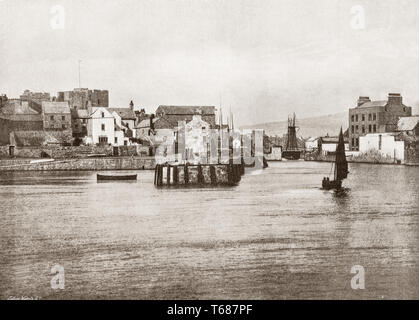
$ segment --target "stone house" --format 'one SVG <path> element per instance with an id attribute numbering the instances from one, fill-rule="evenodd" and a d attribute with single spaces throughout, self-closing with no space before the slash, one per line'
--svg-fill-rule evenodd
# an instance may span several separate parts
<path id="1" fill-rule="evenodd" d="M 213 106 L 159 106 L 156 111 L 156 117 L 160 119 L 155 123 L 155 130 L 164 129 L 175 129 L 180 121 L 184 121 L 188 122 L 192 120 L 195 115 L 199 115 L 203 121 L 209 124 L 211 128 L 215 128 L 216 124 L 216 108 Z"/>
<path id="2" fill-rule="evenodd" d="M 42 104 L 42 111 L 43 125 L 45 130 L 71 130 L 71 114 L 68 102 L 48 102 L 44 101 Z"/>
<path id="3" fill-rule="evenodd" d="M 410 117 L 402 117 L 398 120 L 397 130 L 401 135 L 401 137 L 405 143 L 405 159 L 406 163 L 411 164 L 419 164 L 419 116 L 414 116 Z"/>
<path id="4" fill-rule="evenodd" d="M 393 132 L 396 130 L 399 117 L 411 116 L 412 112 L 412 108 L 403 104 L 402 96 L 398 93 L 389 93 L 387 100 L 377 101 L 371 101 L 369 97 L 363 96 L 359 97 L 356 108 L 349 108 L 349 140 L 350 150 L 359 150 L 359 138 L 367 134 Z"/>

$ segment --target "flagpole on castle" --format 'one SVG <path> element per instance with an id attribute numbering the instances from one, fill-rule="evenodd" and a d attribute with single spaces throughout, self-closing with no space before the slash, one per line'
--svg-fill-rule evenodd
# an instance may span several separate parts
<path id="1" fill-rule="evenodd" d="M 78 64 L 79 78 L 79 88 L 81 88 L 81 66 L 80 68 L 82 60 L 78 60 Z"/>

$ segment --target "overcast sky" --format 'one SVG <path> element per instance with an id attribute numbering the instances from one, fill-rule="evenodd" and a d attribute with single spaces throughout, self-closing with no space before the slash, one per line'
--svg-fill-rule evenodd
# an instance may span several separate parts
<path id="1" fill-rule="evenodd" d="M 342 112 L 354 105 L 359 95 L 367 95 L 376 100 L 386 99 L 388 92 L 401 92 L 407 105 L 419 105 L 419 2 L 415 0 L 321 1 L 304 0 L 243 1 L 195 0 L 191 1 L 169 0 L 0 0 L 0 92 L 16 98 L 24 89 L 50 92 L 55 95 L 57 91 L 78 88 L 78 60 L 81 59 L 81 87 L 109 89 L 111 106 L 128 106 L 130 100 L 152 112 L 160 105 L 220 105 L 220 98 L 226 112 L 231 104 L 238 125 L 284 120 L 294 110 L 299 118 Z M 65 21 L 62 25 L 58 11 L 51 11 L 56 4 L 64 8 Z M 363 28 L 360 8 L 366 16 Z"/>

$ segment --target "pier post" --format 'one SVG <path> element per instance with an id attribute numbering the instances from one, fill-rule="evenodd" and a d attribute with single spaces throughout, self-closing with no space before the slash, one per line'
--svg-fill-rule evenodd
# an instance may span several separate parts
<path id="1" fill-rule="evenodd" d="M 217 179 L 215 166 L 213 165 L 211 165 L 210 168 L 210 175 L 211 183 L 212 185 L 216 185 L 217 183 Z"/>
<path id="2" fill-rule="evenodd" d="M 163 184 L 163 165 L 159 165 L 158 174 L 158 186 L 162 186 Z"/>
<path id="3" fill-rule="evenodd" d="M 157 164 L 155 168 L 154 179 L 154 185 L 157 186 L 157 175 L 158 169 L 157 171 L 158 166 Z"/>
<path id="4" fill-rule="evenodd" d="M 198 184 L 202 184 L 200 185 L 204 184 L 204 178 L 201 164 L 199 164 L 198 167 L 198 175 L 197 179 L 198 177 L 197 181 L 198 179 Z"/>
<path id="5" fill-rule="evenodd" d="M 170 186 L 171 176 L 171 166 L 169 165 L 167 165 L 167 185 Z"/>
<path id="6" fill-rule="evenodd" d="M 184 171 L 184 179 L 185 185 L 188 185 L 189 183 L 189 171 L 188 164 L 185 164 Z"/>
<path id="7" fill-rule="evenodd" d="M 178 185 L 179 175 L 178 166 L 174 166 L 173 169 L 173 183 L 174 185 Z"/>

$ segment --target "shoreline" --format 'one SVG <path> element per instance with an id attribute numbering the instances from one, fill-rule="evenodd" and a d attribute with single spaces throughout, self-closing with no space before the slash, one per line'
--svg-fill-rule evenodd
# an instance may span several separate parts
<path id="1" fill-rule="evenodd" d="M 51 162 L 29 163 L 34 159 L 0 159 L 0 172 L 10 172 L 33 171 L 111 171 L 134 170 L 154 170 L 156 163 L 154 157 L 104 157 L 102 158 L 82 158 L 60 159 Z"/>
<path id="2" fill-rule="evenodd" d="M 30 161 L 40 159 L 25 159 L 21 158 L 11 159 L 0 159 L 0 172 L 22 172 L 26 171 L 30 172 L 39 171 L 127 171 L 150 170 L 154 170 L 156 166 L 156 162 L 154 157 L 104 157 L 102 158 L 81 158 L 61 159 L 51 162 L 43 162 L 30 164 Z M 376 165 L 399 166 L 419 166 L 419 164 L 411 163 L 406 163 L 402 164 L 398 163 L 382 163 L 363 161 L 348 161 L 348 163 Z M 328 160 L 301 160 L 311 162 L 322 162 L 331 163 L 334 161 Z M 280 161 L 268 161 L 271 162 L 282 162 Z"/>

